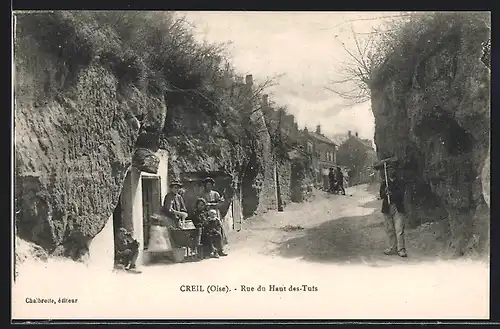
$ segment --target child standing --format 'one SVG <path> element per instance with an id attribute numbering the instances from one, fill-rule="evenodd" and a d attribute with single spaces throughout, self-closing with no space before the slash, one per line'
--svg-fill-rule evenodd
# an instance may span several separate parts
<path id="1" fill-rule="evenodd" d="M 203 224 L 203 234 L 205 235 L 205 239 L 211 251 L 210 256 L 215 258 L 219 258 L 219 256 L 228 256 L 223 250 L 222 239 L 222 224 L 215 209 L 209 209 L 208 212 L 208 217 Z"/>

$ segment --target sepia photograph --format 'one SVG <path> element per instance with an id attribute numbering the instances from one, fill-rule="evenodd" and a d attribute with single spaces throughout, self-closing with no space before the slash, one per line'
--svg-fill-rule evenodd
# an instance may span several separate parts
<path id="1" fill-rule="evenodd" d="M 138 11 L 41 10 L 12 12 L 12 255 L 11 320 L 44 320 L 225 320 L 488 320 L 490 316 L 490 269 L 491 13 L 487 11 Z"/>

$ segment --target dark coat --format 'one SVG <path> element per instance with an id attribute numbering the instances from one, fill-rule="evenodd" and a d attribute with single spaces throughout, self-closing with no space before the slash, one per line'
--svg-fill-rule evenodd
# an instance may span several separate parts
<path id="1" fill-rule="evenodd" d="M 404 195 L 405 189 L 403 183 L 400 179 L 396 178 L 395 180 L 391 181 L 389 179 L 389 187 L 390 199 L 391 203 L 395 205 L 397 209 L 397 211 L 401 213 L 405 213 L 404 202 Z M 380 187 L 380 196 L 383 200 L 381 212 L 387 215 L 390 211 L 388 200 L 386 192 L 386 184 L 385 180 L 383 180 Z"/>
<path id="2" fill-rule="evenodd" d="M 339 186 L 343 186 L 344 180 L 343 181 L 344 176 L 341 170 L 337 170 L 336 175 L 336 180 Z"/>
<path id="3" fill-rule="evenodd" d="M 332 183 L 336 181 L 336 177 L 334 172 L 332 171 L 330 171 L 328 175 L 329 181 L 330 182 Z"/>

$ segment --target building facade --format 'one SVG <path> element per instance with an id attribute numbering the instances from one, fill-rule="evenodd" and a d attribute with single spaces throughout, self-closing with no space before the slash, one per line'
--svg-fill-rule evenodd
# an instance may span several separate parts
<path id="1" fill-rule="evenodd" d="M 321 186 L 324 188 L 328 188 L 328 178 L 329 168 L 336 166 L 336 144 L 330 139 L 321 133 L 321 126 L 318 125 L 315 132 L 310 132 L 306 127 L 302 132 L 302 136 L 304 150 L 310 155 L 312 162 L 312 166 L 315 173 L 316 184 Z"/>
<path id="2" fill-rule="evenodd" d="M 373 165 L 377 160 L 376 153 L 371 140 L 360 138 L 356 132 L 353 136 L 348 130 L 347 137 L 339 146 L 337 152 L 337 163 L 342 166 L 346 167 L 351 172 L 349 185 L 354 185 L 368 183 L 375 179 L 374 174 Z"/>

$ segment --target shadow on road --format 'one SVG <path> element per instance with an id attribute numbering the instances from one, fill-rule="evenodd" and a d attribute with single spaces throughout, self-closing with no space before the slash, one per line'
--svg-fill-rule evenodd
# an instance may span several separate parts
<path id="1" fill-rule="evenodd" d="M 379 205 L 380 201 L 376 200 L 363 205 L 363 207 L 377 208 L 374 213 L 363 216 L 342 217 L 296 233 L 294 237 L 280 243 L 275 253 L 284 257 L 301 258 L 306 261 L 348 263 L 362 263 L 374 266 L 397 264 L 405 264 L 439 259 L 438 255 L 444 244 L 439 237 L 441 235 L 439 227 L 433 227 L 429 230 L 406 230 L 407 250 L 410 256 L 406 259 L 396 256 L 387 256 L 382 253 L 386 246 L 386 237 L 383 224 L 383 216 L 380 212 Z"/>

